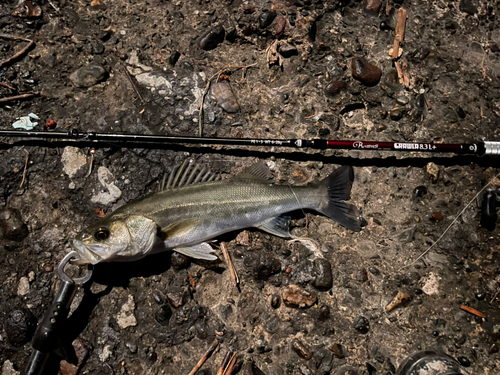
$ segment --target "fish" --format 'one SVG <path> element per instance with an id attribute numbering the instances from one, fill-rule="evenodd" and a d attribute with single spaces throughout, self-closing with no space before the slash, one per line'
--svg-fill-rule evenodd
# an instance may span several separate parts
<path id="1" fill-rule="evenodd" d="M 84 265 L 118 261 L 133 261 L 164 250 L 173 250 L 190 257 L 207 260 L 218 259 L 209 243 L 224 233 L 254 227 L 279 237 L 290 238 L 289 225 L 292 211 L 310 209 L 326 216 L 353 231 L 360 230 L 362 219 L 361 212 L 357 207 L 346 202 L 349 198 L 354 178 L 353 167 L 343 165 L 321 181 L 303 186 L 280 185 L 271 182 L 269 167 L 261 161 L 226 179 L 222 179 L 194 162 L 187 160 L 170 174 L 167 184 L 164 177 L 160 191 L 145 196 L 122 206 L 104 218 L 80 232 L 73 240 L 72 245 L 81 258 L 72 263 Z"/>

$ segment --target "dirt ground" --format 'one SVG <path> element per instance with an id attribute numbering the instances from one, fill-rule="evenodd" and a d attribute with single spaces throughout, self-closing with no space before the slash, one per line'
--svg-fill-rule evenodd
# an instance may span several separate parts
<path id="1" fill-rule="evenodd" d="M 81 229 L 122 205 L 157 189 L 165 173 L 189 157 L 226 178 L 261 159 L 268 163 L 278 183 L 301 185 L 322 179 L 340 165 L 352 165 L 356 174 L 350 202 L 361 208 L 367 225 L 359 232 L 351 232 L 322 215 L 294 213 L 292 234 L 313 240 L 294 242 L 254 230 L 223 235 L 240 278 L 240 291 L 235 286 L 225 260 L 210 262 L 195 261 L 167 252 L 129 263 L 97 265 L 92 282 L 78 291 L 60 341 L 66 349 L 78 338 L 81 374 L 188 374 L 216 338 L 220 346 L 197 374 L 216 374 L 228 349 L 238 354 L 239 374 L 393 374 L 405 357 L 419 350 L 441 350 L 456 359 L 472 374 L 499 374 L 500 304 L 500 248 L 497 232 L 481 228 L 477 194 L 488 182 L 500 189 L 498 159 L 375 151 L 346 151 L 182 145 L 142 148 L 107 144 L 91 145 L 60 141 L 34 141 L 26 143 L 2 137 L 0 147 L 0 308 L 3 323 L 0 333 L 2 374 L 17 374 L 29 360 L 34 325 L 41 320 L 58 287 L 57 265 L 70 249 L 70 242 Z M 12 57 L 29 43 L 21 37 L 35 42 L 27 51 L 1 67 L 0 84 L 0 98 L 34 92 L 29 98 L 0 102 L 0 129 L 11 129 L 17 118 L 32 113 L 40 117 L 34 130 L 64 129 L 86 131 L 199 136 L 246 138 L 302 138 L 457 143 L 500 140 L 500 51 L 499 4 L 497 0 L 425 1 L 290 1 L 37 0 L 32 2 L 0 1 L 0 62 Z M 401 82 L 391 55 L 400 7 L 408 11 L 400 58 Z M 304 308 L 290 306 L 282 299 L 291 295 L 297 285 Z M 400 290 L 407 300 L 388 313 L 385 308 Z M 459 219 L 426 255 L 413 261 L 438 239 L 462 210 Z M 463 304 L 486 315 L 484 319 L 460 309 Z M 60 357 L 54 355 L 48 373 L 57 373 Z M 77 366 L 64 365 L 63 374 L 75 373 Z M 204 104 L 201 126 L 198 105 Z"/>

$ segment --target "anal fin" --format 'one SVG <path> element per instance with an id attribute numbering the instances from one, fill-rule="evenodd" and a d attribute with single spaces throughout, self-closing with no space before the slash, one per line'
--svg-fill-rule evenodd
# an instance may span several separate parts
<path id="1" fill-rule="evenodd" d="M 219 258 L 211 253 L 215 250 L 208 244 L 204 242 L 202 243 L 188 247 L 176 248 L 173 250 L 182 254 L 193 258 L 207 260 L 215 260 Z"/>
<path id="2" fill-rule="evenodd" d="M 291 216 L 285 214 L 267 220 L 257 225 L 256 227 L 269 233 L 281 237 L 291 237 L 291 234 L 289 232 L 289 227 Z"/>

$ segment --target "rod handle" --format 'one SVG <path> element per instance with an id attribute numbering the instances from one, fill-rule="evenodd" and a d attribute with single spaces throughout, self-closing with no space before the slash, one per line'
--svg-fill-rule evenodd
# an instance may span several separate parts
<path id="1" fill-rule="evenodd" d="M 482 155 L 489 156 L 500 156 L 500 142 L 498 141 L 485 141 L 484 144 L 484 154 Z"/>

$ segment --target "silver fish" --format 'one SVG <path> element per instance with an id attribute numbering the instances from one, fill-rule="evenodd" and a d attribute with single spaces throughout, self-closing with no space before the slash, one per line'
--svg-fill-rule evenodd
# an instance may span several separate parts
<path id="1" fill-rule="evenodd" d="M 343 166 L 318 183 L 305 186 L 276 185 L 269 182 L 269 170 L 264 163 L 260 162 L 225 180 L 216 180 L 216 176 L 192 163 L 184 163 L 176 173 L 172 173 L 165 189 L 127 204 L 80 233 L 73 242 L 73 246 L 82 258 L 76 264 L 94 264 L 113 261 L 132 261 L 162 250 L 173 250 L 194 258 L 210 260 L 218 259 L 207 242 L 224 233 L 250 227 L 256 227 L 280 237 L 290 237 L 288 212 L 300 209 L 311 209 L 323 214 L 352 230 L 359 230 L 361 221 L 360 210 L 344 201 L 349 198 L 354 176 L 353 167 Z"/>

